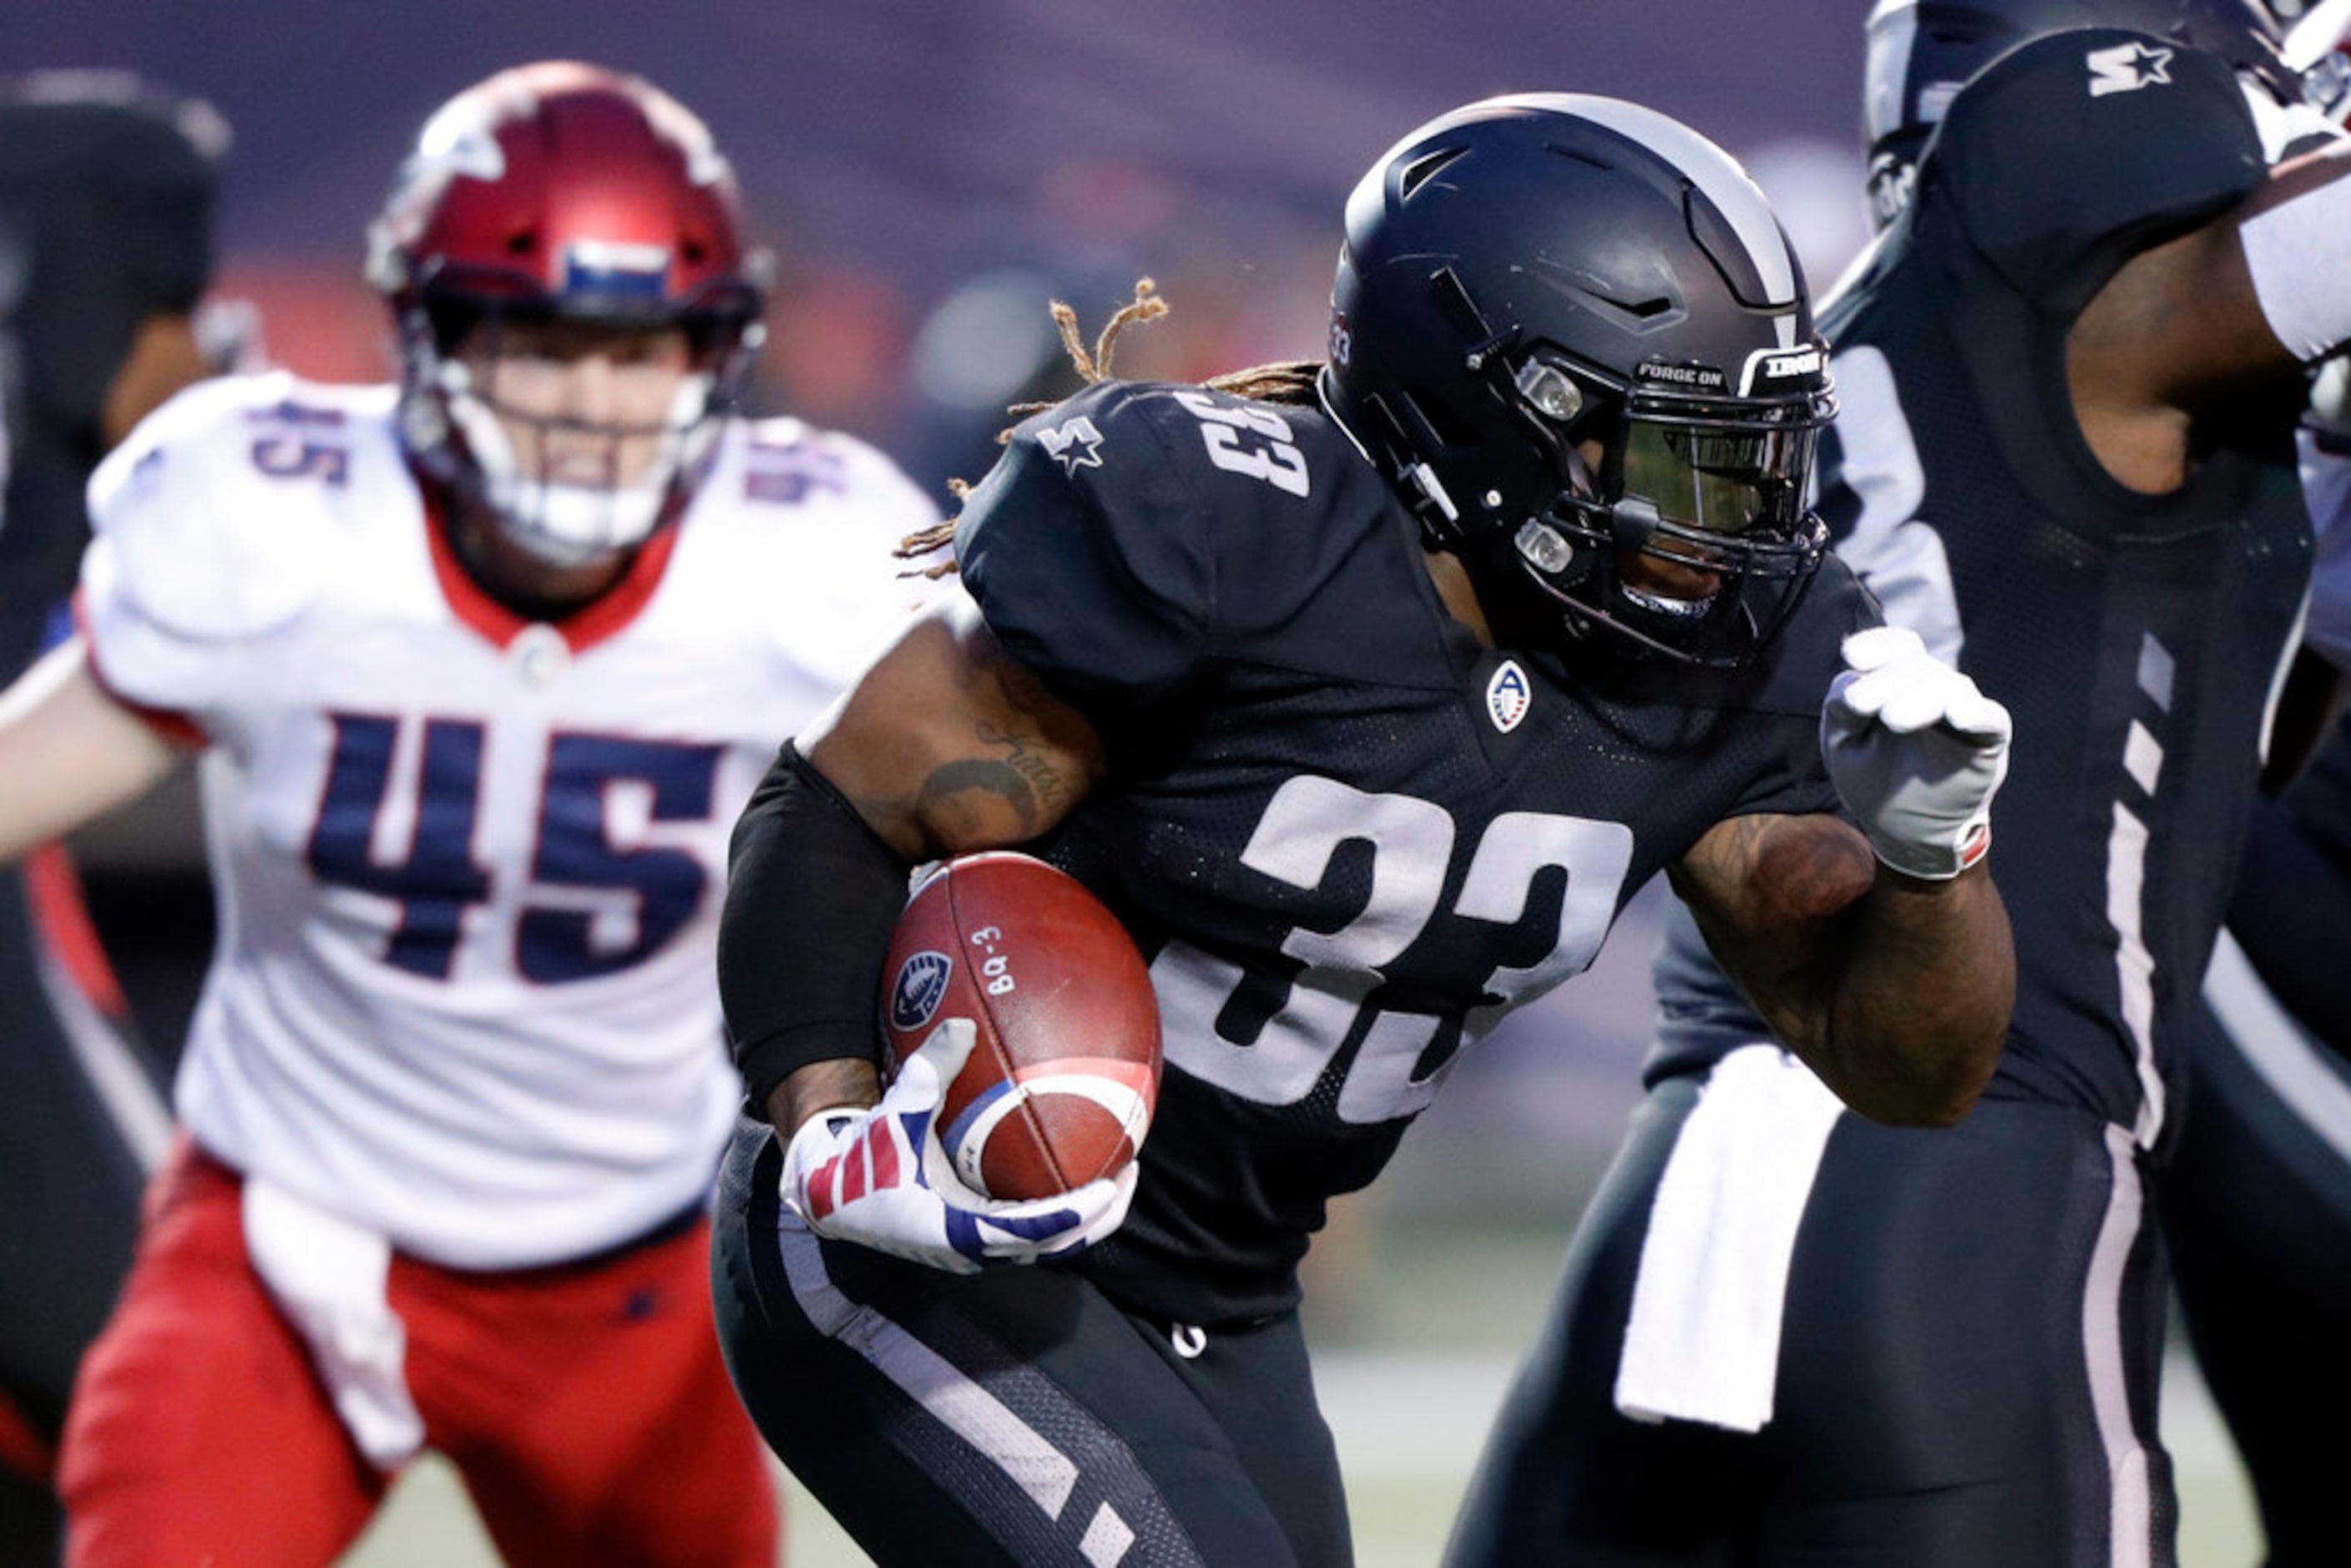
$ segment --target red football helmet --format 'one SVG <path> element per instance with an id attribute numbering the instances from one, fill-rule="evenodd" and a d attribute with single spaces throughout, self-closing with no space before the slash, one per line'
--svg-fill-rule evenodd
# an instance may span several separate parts
<path id="1" fill-rule="evenodd" d="M 507 70 L 455 97 L 428 120 L 370 233 L 369 278 L 393 308 L 403 346 L 402 429 L 415 456 L 432 476 L 486 504 L 508 534 L 543 559 L 569 566 L 634 546 L 655 530 L 704 465 L 759 340 L 763 298 L 739 238 L 733 174 L 701 120 L 643 79 L 577 62 L 546 62 Z M 685 329 L 695 363 L 662 429 L 662 456 L 639 484 L 586 486 L 523 472 L 512 442 L 456 350 L 480 325 L 501 318 Z"/>

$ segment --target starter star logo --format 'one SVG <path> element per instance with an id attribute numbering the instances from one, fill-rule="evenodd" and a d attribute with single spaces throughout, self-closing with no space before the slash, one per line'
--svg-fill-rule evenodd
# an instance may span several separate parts
<path id="1" fill-rule="evenodd" d="M 1080 415 L 1056 427 L 1040 432 L 1037 439 L 1044 450 L 1061 463 L 1066 475 L 1072 475 L 1080 466 L 1099 468 L 1102 465 L 1100 450 L 1104 439 L 1088 417 Z"/>
<path id="2" fill-rule="evenodd" d="M 2091 52 L 2085 58 L 2091 73 L 2090 94 L 2094 99 L 2119 92 L 2134 91 L 2151 85 L 2170 85 L 2172 78 L 2169 73 L 2174 49 L 2134 43 Z"/>

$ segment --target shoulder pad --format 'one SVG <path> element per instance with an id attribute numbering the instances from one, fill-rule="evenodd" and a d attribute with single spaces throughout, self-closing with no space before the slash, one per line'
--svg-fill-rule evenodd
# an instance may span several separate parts
<path id="1" fill-rule="evenodd" d="M 936 525 L 940 513 L 886 456 L 855 438 L 781 419 L 734 423 L 684 518 L 678 571 L 688 570 L 717 618 L 747 619 L 760 637 L 801 666 L 833 670 L 845 685 L 874 652 L 877 630 L 893 636 L 909 615 L 938 596 L 938 584 L 898 552 L 909 538 Z M 757 601 L 745 598 L 746 584 L 762 584 Z"/>
<path id="2" fill-rule="evenodd" d="M 141 614 L 176 635 L 208 642 L 256 635 L 284 624 L 306 608 L 332 566 L 343 518 L 386 482 L 388 389 L 354 390 L 308 385 L 283 372 L 198 382 L 150 415 L 98 468 L 89 486 L 89 510 L 120 594 Z"/>
<path id="3" fill-rule="evenodd" d="M 1102 383 L 1022 423 L 988 474 L 967 497 L 955 542 L 962 579 L 994 632 L 1016 658 L 1092 716 L 1180 682 L 1200 654 L 1214 620 L 1213 519 L 1174 476 L 1158 431 L 1136 412 L 1133 391 L 1122 383 Z"/>
<path id="4" fill-rule="evenodd" d="M 1220 551 L 1242 553 L 1294 535 L 1300 521 L 1326 512 L 1333 497 L 1360 482 L 1364 466 L 1352 444 L 1337 435 L 1319 408 L 1271 404 L 1189 384 L 1104 382 L 1029 419 L 1015 429 L 1011 452 L 1034 454 L 1029 465 L 1052 476 L 1091 508 L 1113 517 L 1185 513 L 1194 533 L 1205 533 L 1211 518 Z"/>
<path id="5" fill-rule="evenodd" d="M 847 434 L 816 428 L 796 418 L 779 417 L 738 423 L 729 440 L 729 456 L 715 467 L 711 481 L 747 503 L 790 506 L 831 502 L 849 506 L 862 514 L 883 515 L 904 536 L 929 528 L 939 520 L 939 508 L 884 453 Z"/>
<path id="6" fill-rule="evenodd" d="M 2003 55 L 1959 91 L 1921 163 L 1918 199 L 1921 231 L 1938 218 L 1954 222 L 2012 288 L 2053 310 L 2078 310 L 2137 251 L 2194 229 L 2243 199 L 2267 177 L 2262 141 L 2244 95 L 2225 61 L 2148 36 L 2115 28 L 2081 28 L 2043 36 Z"/>
<path id="7" fill-rule="evenodd" d="M 1179 685 L 1207 657 L 1232 656 L 1292 622 L 1370 532 L 1394 526 L 1394 501 L 1383 480 L 1318 409 L 1259 402 L 1186 385 L 1103 382 L 1023 423 L 996 466 L 968 497 L 956 542 L 967 585 L 1006 648 L 1080 706 L 1149 699 Z"/>

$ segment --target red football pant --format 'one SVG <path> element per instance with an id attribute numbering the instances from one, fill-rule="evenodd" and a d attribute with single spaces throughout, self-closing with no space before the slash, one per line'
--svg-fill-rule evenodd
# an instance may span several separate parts
<path id="1" fill-rule="evenodd" d="M 431 1447 L 453 1460 L 504 1561 L 517 1568 L 588 1563 L 771 1568 L 779 1559 L 779 1508 L 762 1445 L 729 1385 L 712 1322 L 706 1221 L 654 1243 L 589 1263 L 492 1274 L 456 1272 L 394 1255 L 387 1294 L 406 1327 L 406 1376 Z M 360 1535 L 389 1486 L 350 1441 L 313 1371 L 304 1342 L 278 1312 L 246 1260 L 237 1174 L 184 1143 L 153 1181 L 135 1265 L 111 1321 L 83 1362 L 68 1414 L 59 1468 L 73 1568 L 316 1568 L 330 1563 Z"/>

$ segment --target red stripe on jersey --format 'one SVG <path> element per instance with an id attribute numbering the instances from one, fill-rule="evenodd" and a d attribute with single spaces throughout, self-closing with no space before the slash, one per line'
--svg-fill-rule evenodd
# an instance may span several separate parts
<path id="1" fill-rule="evenodd" d="M 89 915 L 77 873 L 62 845 L 49 844 L 34 851 L 22 861 L 21 871 L 35 926 L 79 991 L 101 1011 L 119 1020 L 129 1018 L 128 1003 Z"/>
<path id="2" fill-rule="evenodd" d="M 603 594 L 558 624 L 557 628 L 575 655 L 623 630 L 642 611 L 658 589 L 676 544 L 679 529 L 675 523 L 661 528 L 638 551 L 622 580 Z"/>
<path id="3" fill-rule="evenodd" d="M 900 1165 L 895 1139 L 888 1135 L 887 1126 L 877 1123 L 868 1146 L 872 1150 L 875 1186 L 884 1188 L 898 1186 L 900 1178 Z"/>
<path id="4" fill-rule="evenodd" d="M 641 612 L 658 589 L 676 544 L 678 527 L 673 522 L 659 528 L 635 553 L 623 575 L 608 590 L 569 615 L 551 623 L 575 656 L 622 631 Z M 430 481 L 419 476 L 426 538 L 435 578 L 456 619 L 502 650 L 532 622 L 490 596 L 464 568 L 450 539 L 448 519 Z"/>
<path id="5" fill-rule="evenodd" d="M 149 706 L 128 697 L 105 676 L 88 615 L 84 593 L 78 588 L 71 601 L 72 615 L 87 653 L 87 666 L 93 679 L 114 702 L 173 744 L 201 750 L 210 745 L 209 737 L 191 716 L 178 712 Z"/>

